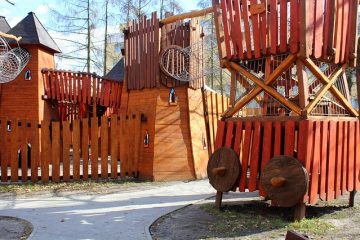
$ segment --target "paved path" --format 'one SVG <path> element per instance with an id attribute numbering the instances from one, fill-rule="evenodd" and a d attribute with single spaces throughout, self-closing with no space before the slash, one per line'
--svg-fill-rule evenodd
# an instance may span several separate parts
<path id="1" fill-rule="evenodd" d="M 167 213 L 194 202 L 214 195 L 215 191 L 209 184 L 207 179 L 188 183 L 179 182 L 164 186 L 140 188 L 139 190 L 123 190 L 116 193 L 106 194 L 95 194 L 75 193 L 64 194 L 59 196 L 51 194 L 47 194 L 28 197 L 13 197 L 0 199 L 0 215 L 12 216 L 22 218 L 31 222 L 34 227 L 34 233 L 28 238 L 33 240 L 52 239 L 132 239 L 136 240 L 145 239 L 151 239 L 148 229 L 151 224 L 159 217 Z"/>

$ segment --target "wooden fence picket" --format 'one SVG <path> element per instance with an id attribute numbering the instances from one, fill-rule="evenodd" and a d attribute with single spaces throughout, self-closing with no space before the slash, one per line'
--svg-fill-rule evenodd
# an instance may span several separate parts
<path id="1" fill-rule="evenodd" d="M 61 152 L 60 147 L 61 147 L 60 142 L 60 123 L 58 122 L 52 122 L 51 127 L 51 153 L 52 173 L 52 182 L 56 183 L 60 182 L 60 156 Z"/>
<path id="2" fill-rule="evenodd" d="M 73 179 L 76 180 L 80 180 L 80 141 L 81 137 L 80 132 L 80 120 L 75 120 L 72 122 L 73 126 L 72 134 L 73 150 Z"/>
<path id="3" fill-rule="evenodd" d="M 108 137 L 109 127 L 108 118 L 107 116 L 103 116 L 101 119 L 101 138 L 100 136 L 101 142 L 101 177 L 104 179 L 108 178 L 108 158 L 109 154 L 108 141 Z"/>

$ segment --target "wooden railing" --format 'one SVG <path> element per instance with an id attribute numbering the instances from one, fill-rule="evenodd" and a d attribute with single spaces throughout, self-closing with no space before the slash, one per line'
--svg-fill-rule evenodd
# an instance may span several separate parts
<path id="1" fill-rule="evenodd" d="M 308 54 L 317 58 L 330 60 L 336 63 L 345 63 L 349 61 L 353 61 L 356 56 L 358 1 L 346 0 L 308 0 L 304 1 L 294 0 L 221 0 L 220 5 L 222 17 L 216 18 L 218 31 L 219 46 L 224 38 L 224 49 L 221 49 L 223 57 L 230 59 L 249 59 L 258 58 L 267 55 L 286 53 L 287 52 L 296 53 L 302 48 L 308 52 Z M 219 19 L 223 20 L 221 25 Z"/>
<path id="2" fill-rule="evenodd" d="M 80 103 L 90 105 L 95 97 L 97 104 L 105 107 L 116 108 L 120 108 L 121 99 L 122 83 L 114 81 L 110 81 L 102 78 L 96 75 L 82 72 L 75 72 L 58 70 L 48 69 L 43 69 L 42 71 L 45 94 L 44 98 L 66 103 L 73 103 L 75 104 Z"/>
<path id="3" fill-rule="evenodd" d="M 139 172 L 138 155 L 141 144 L 140 130 L 141 116 L 136 114 L 130 118 L 114 115 L 110 118 L 106 117 L 68 121 L 54 122 L 43 121 L 40 125 L 35 122 L 20 121 L 16 120 L 0 119 L 0 150 L 1 182 L 26 182 L 30 180 L 35 183 L 39 181 L 46 182 L 50 181 L 55 182 L 75 180 L 100 179 L 115 179 L 126 176 L 138 177 Z"/>

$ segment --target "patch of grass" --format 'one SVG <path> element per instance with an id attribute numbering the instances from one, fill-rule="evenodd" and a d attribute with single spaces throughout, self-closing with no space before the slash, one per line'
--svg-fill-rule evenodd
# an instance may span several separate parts
<path id="1" fill-rule="evenodd" d="M 146 181 L 133 180 L 123 179 L 125 180 L 109 181 L 85 181 L 62 183 L 51 183 L 45 184 L 41 183 L 31 184 L 33 183 L 19 184 L 0 184 L 0 193 L 9 193 L 22 194 L 26 193 L 42 191 L 58 192 L 65 191 L 63 192 L 70 191 L 90 191 L 94 192 L 98 191 L 102 192 L 110 189 L 119 187 L 126 188 L 136 186 L 146 186 L 155 183 Z"/>
<path id="2" fill-rule="evenodd" d="M 274 231 L 274 234 L 279 232 L 283 233 L 291 229 L 301 233 L 310 235 L 321 236 L 330 231 L 335 229 L 335 226 L 322 219 L 314 217 L 309 219 L 305 219 L 299 222 L 292 222 L 291 219 L 293 213 L 291 209 L 286 208 L 270 207 L 267 204 L 258 202 L 252 202 L 248 204 L 232 205 L 224 206 L 222 210 L 214 208 L 213 204 L 205 204 L 200 207 L 203 210 L 216 217 L 218 220 L 212 224 L 211 228 L 225 237 L 245 236 L 249 234 L 254 234 L 263 232 Z"/>

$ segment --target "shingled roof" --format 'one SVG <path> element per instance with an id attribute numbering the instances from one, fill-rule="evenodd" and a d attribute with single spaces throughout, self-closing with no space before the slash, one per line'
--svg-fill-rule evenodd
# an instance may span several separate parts
<path id="1" fill-rule="evenodd" d="M 114 81 L 119 82 L 123 82 L 125 73 L 124 62 L 124 58 L 121 58 L 115 66 L 110 70 L 108 74 L 106 74 L 103 78 L 105 79 Z"/>
<path id="2" fill-rule="evenodd" d="M 7 33 L 11 28 L 7 21 L 6 21 L 5 17 L 1 16 L 0 17 L 0 32 Z"/>
<path id="3" fill-rule="evenodd" d="M 33 12 L 29 12 L 28 15 L 15 26 L 6 33 L 11 34 L 23 37 L 19 43 L 22 45 L 38 44 L 56 53 L 60 53 L 61 52 L 58 46 L 52 38 L 39 20 Z"/>

